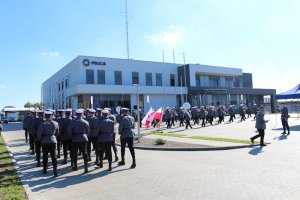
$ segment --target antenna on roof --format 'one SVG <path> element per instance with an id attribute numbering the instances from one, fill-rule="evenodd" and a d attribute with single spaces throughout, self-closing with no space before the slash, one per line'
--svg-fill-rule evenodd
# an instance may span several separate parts
<path id="1" fill-rule="evenodd" d="M 131 58 L 130 57 L 129 54 L 130 56 L 129 51 L 129 35 L 128 20 L 128 7 L 127 0 L 125 0 L 124 15 L 125 13 L 125 27 L 126 41 L 126 45 L 127 59 Z"/>

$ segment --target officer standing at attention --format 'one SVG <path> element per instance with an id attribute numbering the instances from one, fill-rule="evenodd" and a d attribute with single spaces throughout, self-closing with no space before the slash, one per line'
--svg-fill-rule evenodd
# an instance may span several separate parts
<path id="1" fill-rule="evenodd" d="M 68 149 L 69 151 L 71 149 L 72 139 L 71 135 L 68 134 L 68 127 L 72 121 L 72 109 L 66 109 L 65 112 L 65 117 L 61 119 L 61 123 L 59 125 L 59 132 L 61 140 L 63 147 L 63 151 L 64 159 L 62 163 L 63 164 L 67 164 L 68 153 Z"/>
<path id="2" fill-rule="evenodd" d="M 62 109 L 58 110 L 57 111 L 57 115 L 55 119 L 54 119 L 57 123 L 58 121 L 59 126 L 62 122 L 61 121 L 64 116 L 64 110 Z M 60 158 L 60 154 L 61 142 L 61 135 L 59 135 L 61 134 L 57 135 L 57 158 Z"/>
<path id="3" fill-rule="evenodd" d="M 95 115 L 96 111 L 93 109 L 87 109 L 87 116 L 86 121 L 90 122 L 89 123 L 90 128 L 90 132 L 88 136 L 87 150 L 88 157 L 88 161 L 91 161 L 91 152 L 92 150 L 91 145 L 93 145 L 93 148 L 96 149 L 97 149 L 97 136 L 96 129 L 99 122 L 99 120 Z M 98 163 L 98 159 L 97 152 L 96 150 L 96 159 L 95 163 Z"/>
<path id="4" fill-rule="evenodd" d="M 27 115 L 25 117 L 23 121 L 23 129 L 25 132 L 25 138 L 27 144 L 28 142 L 28 128 L 29 122 L 30 118 L 29 120 L 30 116 L 30 111 L 27 111 Z"/>
<path id="5" fill-rule="evenodd" d="M 40 161 L 41 151 L 41 141 L 38 141 L 36 137 L 37 132 L 41 124 L 45 121 L 44 118 L 44 111 L 42 110 L 38 110 L 37 113 L 38 117 L 34 119 L 31 129 L 33 134 L 34 139 L 34 143 L 36 155 L 37 167 L 41 167 Z"/>
<path id="6" fill-rule="evenodd" d="M 281 134 L 286 134 L 286 130 L 288 131 L 287 135 L 290 135 L 290 128 L 288 122 L 289 114 L 288 109 L 285 103 L 282 103 L 282 107 L 280 113 L 281 111 L 281 119 L 284 132 Z"/>
<path id="7" fill-rule="evenodd" d="M 129 109 L 127 108 L 122 108 L 122 116 L 119 123 L 119 129 L 118 129 L 120 137 L 121 143 L 121 158 L 122 160 L 117 164 L 120 165 L 125 165 L 125 148 L 126 144 L 127 144 L 131 154 L 133 162 L 132 163 L 131 168 L 135 168 L 136 167 L 135 152 L 133 147 L 134 135 L 135 135 L 132 129 L 136 128 L 135 127 L 135 122 L 133 117 L 129 116 Z"/>
<path id="8" fill-rule="evenodd" d="M 68 132 L 72 137 L 72 143 L 71 158 L 72 164 L 71 162 L 72 170 L 77 170 L 77 167 L 78 151 L 79 149 L 81 153 L 82 151 L 84 162 L 84 166 L 85 168 L 84 173 L 88 173 L 88 164 L 87 149 L 88 135 L 90 131 L 89 123 L 85 120 L 83 118 L 83 114 L 84 110 L 82 109 L 78 109 L 74 112 L 76 113 L 76 118 L 70 124 L 68 128 Z"/>
<path id="9" fill-rule="evenodd" d="M 118 161 L 119 157 L 118 159 L 117 152 L 117 148 L 115 144 L 115 140 L 116 132 L 114 131 L 113 135 L 113 139 L 112 146 L 115 156 L 115 162 Z M 108 118 L 114 122 L 114 126 L 116 124 L 116 120 L 117 121 L 115 116 L 111 114 L 111 109 L 109 108 L 105 108 L 105 110 L 109 111 Z"/>
<path id="10" fill-rule="evenodd" d="M 257 128 L 259 134 L 256 135 L 251 138 L 250 139 L 252 144 L 254 144 L 254 140 L 259 137 L 260 137 L 260 146 L 266 146 L 266 144 L 264 144 L 264 138 L 266 126 L 266 122 L 268 122 L 268 121 L 264 119 L 265 110 L 262 107 L 258 112 L 256 116 L 256 123 L 255 128 Z"/>
<path id="11" fill-rule="evenodd" d="M 28 117 L 27 128 L 29 132 L 29 140 L 30 150 L 32 151 L 31 154 L 32 155 L 36 154 L 35 153 L 34 139 L 34 135 L 32 134 L 34 134 L 33 127 L 34 120 L 36 117 L 36 110 L 32 111 L 31 110 L 31 115 Z"/>
<path id="12" fill-rule="evenodd" d="M 109 171 L 113 170 L 112 169 L 112 155 L 111 148 L 113 140 L 114 128 L 114 120 L 113 122 L 110 118 L 109 120 L 109 111 L 104 109 L 102 112 L 102 116 L 103 118 L 99 123 L 96 130 L 97 138 L 97 148 L 100 159 L 99 158 L 100 162 L 98 165 L 100 168 L 103 168 L 103 154 L 105 151 L 105 154 L 108 160 L 109 164 Z"/>
<path id="13" fill-rule="evenodd" d="M 53 112 L 49 111 L 45 111 L 45 117 L 46 121 L 41 124 L 38 130 L 37 135 L 37 141 L 40 141 L 42 146 L 43 156 L 43 173 L 47 175 L 48 156 L 49 152 L 51 157 L 52 161 L 54 177 L 58 177 L 57 170 L 57 161 L 55 153 L 56 148 L 57 140 L 56 136 L 59 134 L 59 126 L 57 122 L 52 119 Z"/>

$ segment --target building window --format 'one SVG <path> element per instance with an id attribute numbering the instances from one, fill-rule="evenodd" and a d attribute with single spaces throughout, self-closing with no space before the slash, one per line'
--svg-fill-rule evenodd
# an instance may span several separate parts
<path id="1" fill-rule="evenodd" d="M 137 72 L 132 72 L 132 84 L 139 84 L 139 73 Z"/>
<path id="2" fill-rule="evenodd" d="M 105 84 L 105 70 L 98 70 L 97 72 L 98 84 Z"/>
<path id="3" fill-rule="evenodd" d="M 170 74 L 170 86 L 175 86 L 175 75 L 174 74 Z"/>
<path id="4" fill-rule="evenodd" d="M 233 79 L 228 77 L 226 77 L 225 80 L 225 87 L 229 87 L 229 88 L 233 87 Z"/>
<path id="5" fill-rule="evenodd" d="M 162 74 L 160 73 L 156 73 L 156 86 L 162 86 Z"/>
<path id="6" fill-rule="evenodd" d="M 61 82 L 62 92 L 64 89 L 64 81 Z"/>
<path id="7" fill-rule="evenodd" d="M 209 79 L 209 87 L 220 87 L 220 77 L 216 76 L 210 76 Z"/>
<path id="8" fill-rule="evenodd" d="M 86 84 L 94 84 L 94 70 L 88 69 L 86 69 Z"/>
<path id="9" fill-rule="evenodd" d="M 65 79 L 65 88 L 68 88 L 68 79 Z"/>
<path id="10" fill-rule="evenodd" d="M 196 86 L 201 86 L 201 82 L 200 79 L 201 75 L 200 74 L 196 74 Z"/>
<path id="11" fill-rule="evenodd" d="M 152 86 L 152 73 L 146 73 L 146 85 L 148 86 Z"/>
<path id="12" fill-rule="evenodd" d="M 58 90 L 60 93 L 60 83 L 58 83 Z"/>
<path id="13" fill-rule="evenodd" d="M 114 75 L 115 73 L 115 85 L 122 85 L 122 72 L 120 71 L 115 71 Z"/>

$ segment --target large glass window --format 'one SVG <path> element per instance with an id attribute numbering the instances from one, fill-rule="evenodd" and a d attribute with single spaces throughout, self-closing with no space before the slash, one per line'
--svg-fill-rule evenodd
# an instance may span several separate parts
<path id="1" fill-rule="evenodd" d="M 170 74 L 170 86 L 175 86 L 175 75 L 174 74 Z"/>
<path id="2" fill-rule="evenodd" d="M 105 70 L 98 70 L 97 72 L 97 76 L 98 84 L 105 84 Z"/>
<path id="3" fill-rule="evenodd" d="M 115 85 L 122 85 L 122 72 L 120 71 L 115 71 L 114 76 L 115 74 Z"/>
<path id="4" fill-rule="evenodd" d="M 156 73 L 156 86 L 162 86 L 162 74 L 160 73 Z"/>
<path id="5" fill-rule="evenodd" d="M 137 72 L 132 72 L 132 84 L 139 84 L 139 73 Z"/>
<path id="6" fill-rule="evenodd" d="M 152 86 L 152 73 L 146 73 L 146 85 L 148 86 Z"/>
<path id="7" fill-rule="evenodd" d="M 196 74 L 196 86 L 201 86 L 201 82 L 200 79 L 201 75 L 200 74 Z"/>
<path id="8" fill-rule="evenodd" d="M 233 78 L 227 77 L 225 79 L 225 87 L 229 87 L 229 88 L 233 87 Z"/>
<path id="9" fill-rule="evenodd" d="M 94 84 L 94 70 L 88 69 L 86 69 L 86 84 Z"/>
<path id="10" fill-rule="evenodd" d="M 209 76 L 209 87 L 220 87 L 220 77 L 216 76 Z"/>

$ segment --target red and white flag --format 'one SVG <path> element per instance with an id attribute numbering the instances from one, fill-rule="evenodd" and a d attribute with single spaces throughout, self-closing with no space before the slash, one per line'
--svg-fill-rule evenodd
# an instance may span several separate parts
<path id="1" fill-rule="evenodd" d="M 148 120 L 154 112 L 154 109 L 153 111 L 152 106 L 144 117 L 142 121 L 142 124 L 146 126 L 148 129 L 150 126 L 151 121 L 148 121 Z"/>

